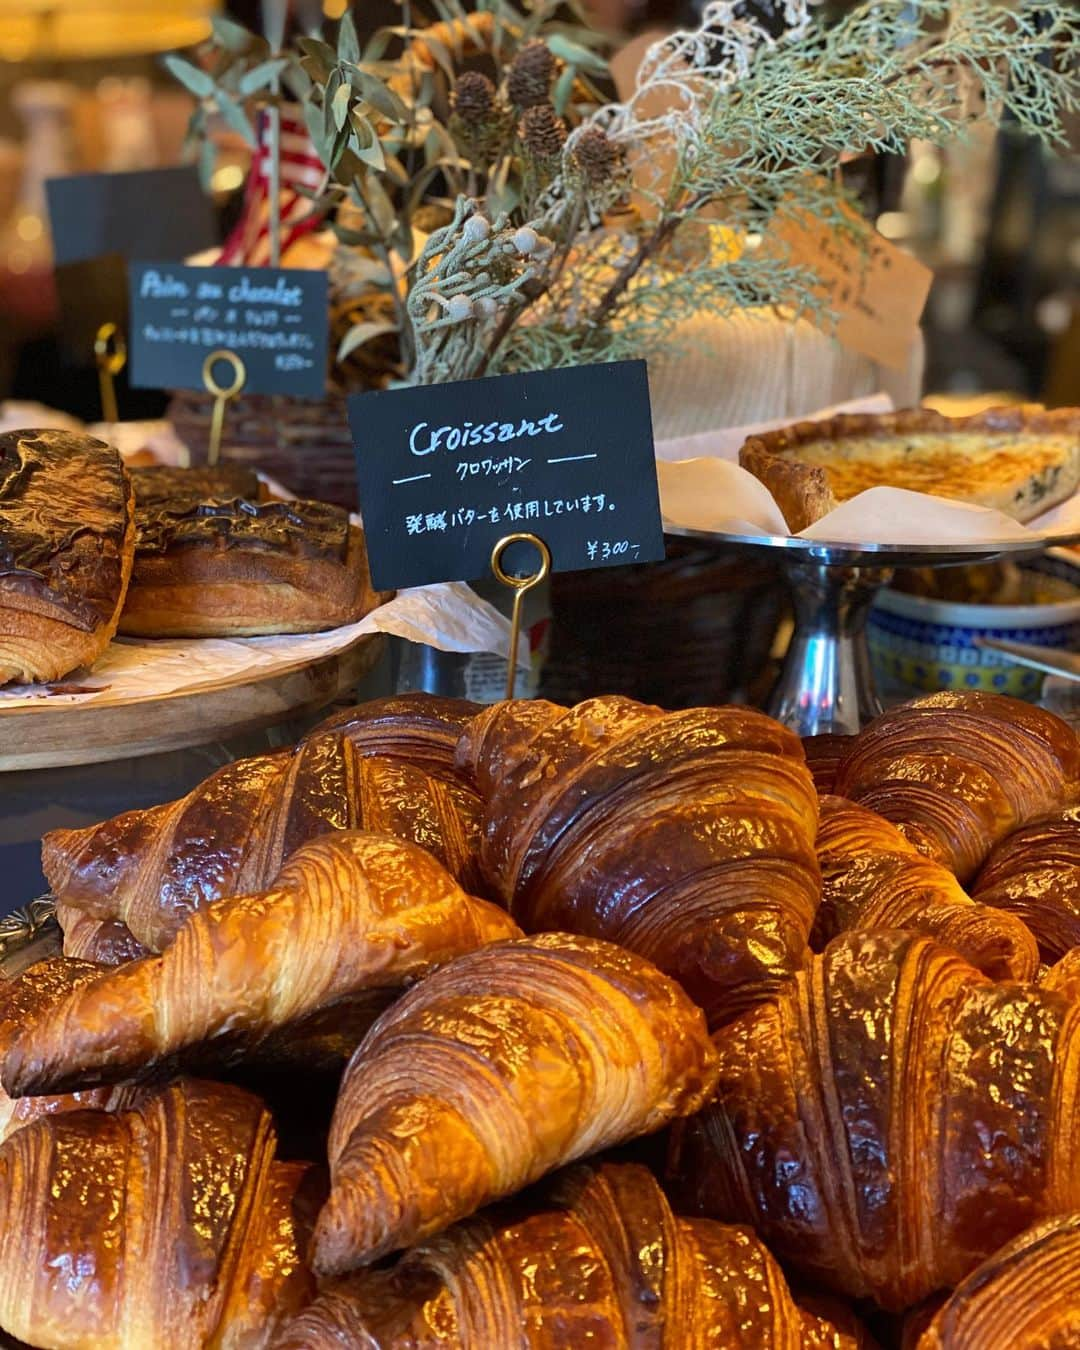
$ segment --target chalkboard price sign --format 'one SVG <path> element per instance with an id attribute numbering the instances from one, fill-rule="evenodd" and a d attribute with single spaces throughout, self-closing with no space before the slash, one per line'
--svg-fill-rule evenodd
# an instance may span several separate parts
<path id="1" fill-rule="evenodd" d="M 245 392 L 317 397 L 326 391 L 328 327 L 327 279 L 325 272 L 296 269 L 206 267 L 140 262 L 129 267 L 131 310 L 128 341 L 132 366 L 131 384 L 140 387 L 202 389 L 204 358 L 216 349 L 227 349 L 240 357 L 246 368 Z"/>
<path id="2" fill-rule="evenodd" d="M 391 589 L 451 580 L 475 580 L 489 575 L 492 549 L 506 534 L 531 532 L 548 544 L 555 570 L 575 570 L 659 560 L 664 554 L 645 362 L 629 361 L 357 395 L 349 400 L 350 422 L 356 449 L 361 502 L 373 579 L 377 588 Z M 508 549 L 502 563 L 508 573 L 522 575 L 536 568 L 535 550 L 525 543 Z"/>

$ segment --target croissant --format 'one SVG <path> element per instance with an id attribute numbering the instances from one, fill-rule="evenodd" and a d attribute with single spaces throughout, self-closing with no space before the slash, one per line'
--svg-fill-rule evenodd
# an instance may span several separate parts
<path id="1" fill-rule="evenodd" d="M 14 980 L 0 980 L 0 1057 L 4 1054 L 20 1027 L 64 999 L 72 990 L 85 984 L 99 972 L 99 967 L 86 962 L 53 957 L 30 967 Z M 76 1094 L 13 1099 L 0 1089 L 0 1143 L 30 1121 L 47 1114 L 82 1109 L 116 1110 L 131 1105 L 137 1091 L 129 1084 Z"/>
<path id="2" fill-rule="evenodd" d="M 455 960 L 413 988 L 384 1014 L 354 1054 L 342 1082 L 330 1132 L 331 1195 L 318 1220 L 313 1251 L 315 1268 L 321 1275 L 339 1274 L 443 1229 L 491 1201 L 515 1192 L 565 1162 L 656 1129 L 704 1104 L 714 1083 L 716 1058 L 702 1016 L 677 985 L 641 958 L 605 942 L 562 934 L 546 934 L 490 947 Z"/>
<path id="3" fill-rule="evenodd" d="M 995 979 L 1031 979 L 1040 964 L 1036 941 L 1020 918 L 973 902 L 945 866 L 920 854 L 892 824 L 870 811 L 839 798 L 823 797 L 816 849 L 822 874 L 823 894 L 811 938 L 818 951 L 837 934 L 851 929 L 902 928 L 922 932 L 959 951 L 976 967 Z"/>
<path id="4" fill-rule="evenodd" d="M 836 770 L 835 794 L 857 801 L 893 822 L 919 851 L 947 866 L 964 885 L 974 877 L 995 843 L 1025 823 L 1063 804 L 1074 794 L 1080 773 L 1080 741 L 1066 722 L 1031 704 L 987 693 L 941 693 L 924 698 L 883 714 L 860 733 Z"/>
<path id="5" fill-rule="evenodd" d="M 797 1306 L 775 1261 L 749 1229 L 675 1218 L 650 1172 L 634 1164 L 608 1164 L 594 1168 L 582 1165 L 560 1175 L 538 1203 L 485 1214 L 462 1223 L 408 1252 L 393 1269 L 366 1270 L 332 1284 L 282 1331 L 274 1350 L 340 1350 L 345 1346 L 401 1350 L 475 1347 L 479 1350 L 557 1350 L 590 1346 L 648 1350 L 821 1350 L 854 1350 L 866 1341 Z"/>
<path id="6" fill-rule="evenodd" d="M 77 908 L 58 902 L 55 911 L 63 936 L 63 949 L 65 956 L 99 965 L 114 966 L 149 955 L 149 951 L 138 942 L 124 923 L 118 919 L 97 919 Z"/>
<path id="7" fill-rule="evenodd" d="M 458 763 L 472 771 L 486 804 L 481 859 L 488 881 L 526 931 L 562 930 L 610 939 L 646 957 L 681 983 L 715 1026 L 765 994 L 801 967 L 821 885 L 813 846 L 819 806 L 798 737 L 760 713 L 739 706 L 668 713 L 619 697 L 592 699 L 568 710 L 541 701 L 497 704 L 472 720 L 459 745 Z"/>
<path id="8" fill-rule="evenodd" d="M 270 1118 L 257 1098 L 236 1088 L 188 1079 L 145 1097 L 138 1109 L 119 1113 L 80 1111 L 41 1118 L 19 1130 L 0 1150 L 0 1327 L 23 1341 L 57 1350 L 256 1350 L 269 1345 L 279 1327 L 312 1297 L 311 1277 L 298 1255 L 307 1234 L 301 1218 L 311 1171 L 303 1164 L 274 1162 L 275 1136 Z"/>
<path id="9" fill-rule="evenodd" d="M 1080 943 L 1080 807 L 1072 807 L 1019 828 L 995 847 L 976 879 L 972 893 L 982 903 L 1000 908 L 1021 918 L 1036 937 L 1044 960 L 1053 962 Z"/>
<path id="10" fill-rule="evenodd" d="M 1080 1000 L 1080 947 L 1075 947 L 1068 952 L 1057 962 L 1044 971 L 1039 980 L 1041 987 L 1053 990 L 1072 1000 Z"/>
<path id="11" fill-rule="evenodd" d="M 301 845 L 331 830 L 365 829 L 421 843 L 470 889 L 474 889 L 474 857 L 478 841 L 480 805 L 474 792 L 453 769 L 454 745 L 475 705 L 410 694 L 369 704 L 327 721 L 294 749 L 237 761 L 218 770 L 185 797 L 162 806 L 132 811 L 90 828 L 52 831 L 43 840 L 42 867 L 55 896 L 68 913 L 75 908 L 97 919 L 120 920 L 144 948 L 163 951 L 192 912 L 218 898 L 268 889 L 287 858 Z"/>
<path id="12" fill-rule="evenodd" d="M 834 733 L 824 733 L 802 738 L 807 765 L 814 779 L 819 795 L 828 795 L 834 793 L 836 776 L 841 762 L 855 739 L 854 735 Z"/>
<path id="13" fill-rule="evenodd" d="M 753 1224 L 775 1255 L 836 1290 L 898 1311 L 962 1280 L 978 1263 L 1036 1219 L 1080 1208 L 1080 1164 L 1074 1144 L 1080 1124 L 1080 1004 L 1037 985 L 991 983 L 957 954 L 921 935 L 884 931 L 850 933 L 834 940 L 789 989 L 716 1034 L 721 1066 L 716 1101 L 676 1131 L 671 1154 L 672 1179 L 688 1211 Z"/>
<path id="14" fill-rule="evenodd" d="M 195 1050 L 225 1064 L 257 1055 L 283 1028 L 312 1033 L 312 1018 L 320 1031 L 342 1018 L 355 1033 L 346 1056 L 372 1021 L 371 990 L 396 990 L 430 966 L 484 944 L 517 935 L 518 929 L 501 909 L 466 896 L 436 860 L 415 844 L 363 833 L 341 832 L 310 842 L 292 856 L 271 892 L 221 901 L 196 912 L 164 953 L 106 971 L 39 1016 L 14 1036 L 3 1061 L 2 1082 L 12 1096 L 64 1091 L 117 1080 Z"/>
<path id="15" fill-rule="evenodd" d="M 1080 1213 L 1072 1213 L 1034 1226 L 992 1256 L 961 1283 L 944 1304 L 918 1342 L 916 1350 L 1067 1350 L 1080 1344 Z"/>

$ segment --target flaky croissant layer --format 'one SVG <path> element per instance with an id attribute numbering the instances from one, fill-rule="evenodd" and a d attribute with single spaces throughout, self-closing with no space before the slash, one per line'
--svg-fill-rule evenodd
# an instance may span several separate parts
<path id="1" fill-rule="evenodd" d="M 330 1044 L 331 1057 L 342 1063 L 373 1019 L 371 996 L 374 991 L 395 992 L 434 965 L 490 942 L 518 936 L 519 930 L 501 908 L 467 896 L 435 858 L 416 845 L 374 834 L 341 831 L 317 839 L 295 852 L 269 892 L 220 900 L 194 913 L 165 952 L 102 973 L 29 1021 L 12 1039 L 0 1068 L 0 1080 L 12 1095 L 75 1090 L 133 1075 L 176 1060 L 218 1064 L 280 1055 L 283 1034 L 311 1031 L 311 1019 L 332 1012 L 345 1045 Z M 312 1047 L 306 1041 L 296 1053 L 301 1062 Z"/>
<path id="2" fill-rule="evenodd" d="M 753 1223 L 775 1254 L 840 1292 L 899 1310 L 963 1279 L 978 1263 L 1036 1219 L 1080 1207 L 1080 1157 L 1074 1145 L 1080 1125 L 1080 1003 L 1037 984 L 992 984 L 954 952 L 920 936 L 884 931 L 848 934 L 834 940 L 792 988 L 717 1034 L 721 1073 L 715 1102 L 677 1130 L 671 1165 L 679 1193 L 691 1211 Z"/>
<path id="3" fill-rule="evenodd" d="M 798 738 L 770 718 L 746 708 L 708 708 L 668 714 L 624 697 L 593 698 L 568 710 L 542 701 L 496 704 L 469 723 L 458 748 L 459 765 L 473 774 L 485 803 L 482 860 L 489 883 L 527 931 L 565 930 L 614 941 L 646 957 L 682 984 L 716 1026 L 776 987 L 803 965 L 820 887 L 814 844 L 819 804 Z"/>
<path id="4" fill-rule="evenodd" d="M 495 1199 L 514 1193 L 556 1166 L 653 1130 L 704 1105 L 715 1081 L 716 1058 L 701 1014 L 678 986 L 646 961 L 609 943 L 560 933 L 498 944 L 451 962 L 413 988 L 382 1016 L 353 1056 L 342 1083 L 328 1142 L 333 1189 L 316 1227 L 313 1264 L 321 1274 L 339 1274 L 439 1231 Z"/>
<path id="5" fill-rule="evenodd" d="M 559 1175 L 543 1195 L 502 1212 L 490 1211 L 414 1248 L 393 1268 L 364 1271 L 325 1286 L 314 1303 L 285 1328 L 274 1350 L 560 1350 L 827 1350 L 854 1350 L 861 1342 L 857 1327 L 843 1330 L 796 1304 L 776 1263 L 749 1230 L 675 1218 L 650 1172 L 635 1165 L 604 1164 L 596 1168 L 579 1167 Z"/>

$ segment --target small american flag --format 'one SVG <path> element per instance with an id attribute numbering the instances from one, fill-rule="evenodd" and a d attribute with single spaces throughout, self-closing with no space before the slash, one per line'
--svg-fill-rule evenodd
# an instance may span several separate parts
<path id="1" fill-rule="evenodd" d="M 313 210 L 313 202 L 296 189 L 302 187 L 316 191 L 323 181 L 324 172 L 299 111 L 281 110 L 281 152 L 279 210 L 282 256 L 296 239 L 320 227 L 322 220 Z M 260 110 L 257 124 L 258 149 L 255 153 L 246 185 L 241 217 L 223 246 L 217 264 L 233 266 L 267 266 L 270 258 L 269 227 L 270 121 L 266 110 Z"/>

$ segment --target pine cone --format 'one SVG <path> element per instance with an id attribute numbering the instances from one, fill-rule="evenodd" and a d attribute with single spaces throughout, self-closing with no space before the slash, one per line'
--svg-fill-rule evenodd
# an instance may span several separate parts
<path id="1" fill-rule="evenodd" d="M 496 101 L 496 89 L 490 80 L 480 72 L 466 71 L 459 76 L 453 92 L 453 109 L 464 125 L 477 128 L 491 121 L 495 113 Z"/>
<path id="2" fill-rule="evenodd" d="M 555 59 L 548 47 L 541 39 L 532 39 L 519 50 L 510 67 L 507 79 L 507 93 L 512 103 L 520 109 L 529 109 L 548 102 L 555 69 Z"/>
<path id="3" fill-rule="evenodd" d="M 539 163 L 548 163 L 559 157 L 567 136 L 566 124 L 556 114 L 550 104 L 546 103 L 527 108 L 519 124 L 519 136 L 528 154 Z"/>
<path id="4" fill-rule="evenodd" d="M 592 186 L 603 184 L 610 180 L 621 165 L 622 150 L 600 127 L 589 127 L 584 129 L 575 142 L 573 150 L 574 157 L 587 183 Z"/>

